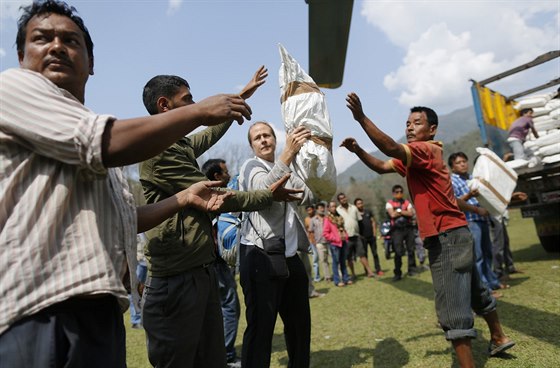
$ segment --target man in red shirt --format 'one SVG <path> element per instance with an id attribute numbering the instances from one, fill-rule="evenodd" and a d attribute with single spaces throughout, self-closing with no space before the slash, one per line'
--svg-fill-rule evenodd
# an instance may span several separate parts
<path id="1" fill-rule="evenodd" d="M 472 309 L 486 320 L 490 331 L 491 341 L 489 352 L 491 356 L 498 354 L 512 347 L 514 343 L 503 332 L 496 309 L 496 301 L 487 288 L 482 284 L 474 263 L 473 241 L 464 215 L 461 211 L 452 189 L 448 168 L 445 166 L 441 142 L 433 141 L 438 125 L 438 116 L 432 109 L 425 107 L 412 107 L 405 129 L 407 144 L 399 144 L 380 130 L 364 113 L 359 97 L 354 93 L 350 93 L 347 98 L 347 106 L 373 143 L 385 154 L 393 159 L 386 161 L 380 160 L 369 154 L 360 147 L 354 138 L 346 138 L 341 145 L 353 152 L 369 167 L 380 174 L 394 172 L 406 177 L 408 188 L 415 206 L 420 234 L 424 241 L 424 247 L 429 250 L 429 259 L 435 293 L 436 310 L 439 322 L 445 333 L 446 339 L 451 340 L 461 367 L 474 367 L 471 345 L 471 339 L 476 337 Z"/>

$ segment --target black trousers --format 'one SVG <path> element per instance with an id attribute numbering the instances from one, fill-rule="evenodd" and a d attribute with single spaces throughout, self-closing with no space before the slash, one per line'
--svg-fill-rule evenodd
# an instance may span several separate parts
<path id="1" fill-rule="evenodd" d="M 224 368 L 226 363 L 223 320 L 215 268 L 211 265 L 190 270 L 177 275 L 166 277 L 148 277 L 144 292 L 144 302 L 142 316 L 148 342 L 148 357 L 152 365 L 158 368 Z"/>
<path id="2" fill-rule="evenodd" d="M 254 246 L 241 244 L 240 249 L 240 280 L 245 299 L 247 327 L 243 336 L 242 367 L 247 368 L 264 368 L 270 366 L 271 347 L 277 315 L 279 314 L 284 324 L 284 333 L 289 361 L 287 367 L 300 368 L 309 367 L 310 357 L 310 339 L 311 321 L 308 294 L 308 278 L 303 264 L 297 255 L 286 259 L 290 275 L 287 279 L 274 279 L 270 277 L 268 263 L 264 251 Z"/>
<path id="3" fill-rule="evenodd" d="M 396 229 L 391 232 L 391 236 L 395 253 L 394 261 L 395 267 L 394 271 L 395 275 L 402 276 L 402 258 L 407 252 L 408 258 L 408 272 L 412 272 L 416 269 L 415 252 L 415 238 L 414 229 L 411 227 L 405 227 L 403 228 Z M 405 245 L 402 245 L 404 241 Z"/>
<path id="4" fill-rule="evenodd" d="M 0 368 L 44 368 L 67 367 L 71 368 L 126 367 L 125 332 L 122 313 L 115 297 L 110 296 L 95 298 L 72 298 L 44 309 L 37 313 L 19 320 L 0 336 Z"/>

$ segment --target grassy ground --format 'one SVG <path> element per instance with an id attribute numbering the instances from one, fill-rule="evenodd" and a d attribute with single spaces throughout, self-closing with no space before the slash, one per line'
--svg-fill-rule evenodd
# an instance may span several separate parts
<path id="1" fill-rule="evenodd" d="M 405 278 L 397 283 L 391 282 L 392 260 L 382 260 L 382 266 L 387 275 L 375 280 L 360 277 L 355 285 L 344 288 L 338 288 L 324 282 L 316 283 L 316 289 L 327 294 L 324 298 L 310 300 L 312 317 L 311 367 L 331 367 L 335 368 L 366 367 L 394 368 L 399 367 L 458 367 L 450 345 L 444 338 L 436 323 L 430 272 L 424 272 L 417 276 Z M 503 292 L 504 296 L 498 301 L 498 311 L 506 333 L 518 343 L 502 358 L 488 358 L 486 351 L 489 341 L 489 334 L 483 319 L 476 317 L 475 326 L 479 336 L 472 344 L 477 367 L 497 368 L 540 367 L 560 367 L 560 260 L 558 254 L 546 253 L 538 243 L 532 219 L 521 219 L 518 211 L 512 211 L 509 231 L 515 263 L 524 273 L 514 275 L 509 283 L 512 287 Z M 150 367 L 146 355 L 144 331 L 130 329 L 127 316 L 127 365 L 132 368 Z M 288 362 L 282 332 L 282 323 L 279 318 L 274 336 L 271 367 L 286 367 Z M 242 315 L 236 346 L 240 354 L 242 336 L 245 326 L 245 319 Z"/>

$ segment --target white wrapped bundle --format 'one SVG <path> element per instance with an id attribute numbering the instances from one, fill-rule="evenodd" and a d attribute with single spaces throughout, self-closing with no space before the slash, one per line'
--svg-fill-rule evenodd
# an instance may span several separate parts
<path id="1" fill-rule="evenodd" d="M 541 95 L 536 95 L 519 100 L 515 105 L 514 108 L 518 110 L 521 110 L 525 108 L 530 108 L 541 107 L 545 106 L 547 102 L 551 100 L 552 95 L 550 94 L 543 94 Z"/>
<path id="2" fill-rule="evenodd" d="M 536 126 L 538 123 L 547 122 L 555 119 L 548 114 L 547 115 L 536 117 L 533 118 L 533 122 Z"/>
<path id="3" fill-rule="evenodd" d="M 516 160 L 507 161 L 506 164 L 509 168 L 513 169 L 517 169 L 525 167 L 528 165 L 529 161 L 524 159 L 514 159 Z"/>
<path id="4" fill-rule="evenodd" d="M 548 116 L 548 115 L 552 109 L 551 107 L 547 107 L 548 103 L 547 105 L 541 107 L 537 107 L 533 108 L 533 117 Z"/>
<path id="5" fill-rule="evenodd" d="M 311 131 L 312 138 L 305 143 L 296 157 L 293 165 L 295 171 L 306 183 L 318 199 L 325 200 L 330 200 L 336 191 L 336 170 L 332 153 L 332 130 L 329 113 L 324 95 L 313 80 L 289 54 L 283 46 L 279 45 L 282 62 L 279 72 L 279 80 L 281 91 L 282 116 L 286 132 L 290 132 L 300 126 L 304 126 Z"/>
<path id="6" fill-rule="evenodd" d="M 560 128 L 560 121 L 555 119 L 551 119 L 551 120 L 537 124 L 535 124 L 535 128 L 539 133 L 539 137 L 544 132 Z"/>
<path id="7" fill-rule="evenodd" d="M 529 148 L 530 147 L 535 146 L 542 147 L 550 145 L 554 143 L 560 142 L 560 131 L 552 131 L 554 132 L 539 137 L 539 138 L 532 141 L 529 141 L 525 142 L 525 147 Z"/>
<path id="8" fill-rule="evenodd" d="M 560 154 L 556 154 L 554 155 L 548 156 L 543 158 L 542 161 L 542 163 L 549 164 L 553 163 L 560 162 Z"/>
<path id="9" fill-rule="evenodd" d="M 546 103 L 545 107 L 551 110 L 555 110 L 554 109 L 560 108 L 560 99 L 558 98 L 553 98 L 555 99 L 551 99 L 550 101 Z"/>
<path id="10" fill-rule="evenodd" d="M 517 176 L 516 172 L 505 164 L 494 152 L 489 149 L 480 147 L 475 150 L 481 155 L 477 159 L 472 174 L 474 179 L 468 183 L 471 189 L 478 189 L 480 194 L 477 198 L 481 206 L 487 209 L 491 215 L 496 216 L 503 214 L 507 207 L 517 183 Z"/>
<path id="11" fill-rule="evenodd" d="M 560 119 L 560 108 L 555 108 L 557 109 L 552 110 L 549 112 L 549 116 L 555 119 Z"/>
<path id="12" fill-rule="evenodd" d="M 544 157 L 554 155 L 560 153 L 560 143 L 556 143 L 541 147 L 535 154 L 539 156 Z"/>

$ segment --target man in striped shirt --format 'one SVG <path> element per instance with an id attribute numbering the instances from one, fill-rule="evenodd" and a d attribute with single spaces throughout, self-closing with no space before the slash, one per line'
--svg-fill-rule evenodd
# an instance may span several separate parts
<path id="1" fill-rule="evenodd" d="M 84 106 L 85 88 L 89 75 L 93 75 L 93 42 L 81 18 L 75 14 L 75 9 L 59 0 L 35 1 L 24 9 L 18 22 L 17 49 L 20 68 L 0 72 L 0 219 L 0 363 L 7 367 L 55 366 L 90 367 L 125 367 L 125 339 L 122 313 L 128 306 L 127 294 L 121 281 L 126 271 L 126 261 L 135 269 L 135 233 L 147 230 L 186 206 L 215 211 L 228 195 L 215 193 L 205 182 L 150 206 L 136 208 L 121 170 L 115 168 L 144 160 L 157 154 L 200 125 L 212 125 L 233 119 L 241 122 L 252 114 L 249 107 L 239 95 L 218 95 L 189 106 L 179 108 L 168 114 L 125 120 L 95 113 Z"/>

